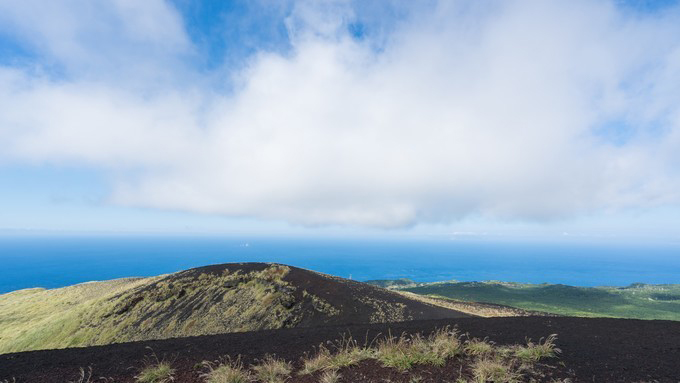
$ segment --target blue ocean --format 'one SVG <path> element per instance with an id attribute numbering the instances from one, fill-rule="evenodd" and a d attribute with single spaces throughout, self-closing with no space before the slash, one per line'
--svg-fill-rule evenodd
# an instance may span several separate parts
<path id="1" fill-rule="evenodd" d="M 31 287 L 55 288 L 88 281 L 134 276 L 152 276 L 210 264 L 233 262 L 278 262 L 357 280 L 409 278 L 421 282 L 448 280 L 471 281 L 496 280 L 535 283 L 558 283 L 579 286 L 624 286 L 636 282 L 659 284 L 664 283 L 680 283 L 680 245 L 639 246 L 607 244 L 542 244 L 422 240 L 405 240 L 389 241 L 367 240 L 227 238 L 59 238 L 0 237 L 0 293 Z"/>

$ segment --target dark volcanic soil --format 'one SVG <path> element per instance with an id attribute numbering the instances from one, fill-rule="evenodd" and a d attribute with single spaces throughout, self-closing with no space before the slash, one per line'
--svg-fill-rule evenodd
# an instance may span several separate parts
<path id="1" fill-rule="evenodd" d="M 201 382 L 196 364 L 206 360 L 214 360 L 223 355 L 242 355 L 244 362 L 249 363 L 270 353 L 295 362 L 306 352 L 312 351 L 315 345 L 338 338 L 349 331 L 355 338 L 371 340 L 380 333 L 427 332 L 439 327 L 454 326 L 474 337 L 487 338 L 500 344 L 524 343 L 526 337 L 537 339 L 557 332 L 559 338 L 556 345 L 564 351 L 559 362 L 574 370 L 577 382 L 680 382 L 680 322 L 558 317 L 520 317 L 515 318 L 466 318 L 414 321 L 390 324 L 352 325 L 286 329 L 140 342 L 76 349 L 39 351 L 0 355 L 0 380 L 16 378 L 17 383 L 31 382 L 42 383 L 58 382 L 63 383 L 77 378 L 80 367 L 92 366 L 95 376 L 113 377 L 116 382 L 133 382 L 145 356 L 150 354 L 149 346 L 159 356 L 172 360 L 177 373 L 175 382 Z M 380 370 L 368 361 L 351 370 L 352 382 L 358 382 L 359 376 L 371 376 Z M 441 381 L 453 380 L 448 377 L 441 377 Z"/>

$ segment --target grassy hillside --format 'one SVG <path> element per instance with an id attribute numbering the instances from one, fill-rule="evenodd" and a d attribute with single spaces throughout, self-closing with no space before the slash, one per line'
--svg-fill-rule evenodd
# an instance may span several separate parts
<path id="1" fill-rule="evenodd" d="M 98 309 L 109 307 L 114 297 L 123 292 L 151 283 L 156 278 L 129 278 L 109 281 L 85 283 L 58 289 L 47 290 L 40 288 L 22 290 L 0 295 L 0 353 L 41 348 L 54 348 L 74 346 L 83 344 L 80 328 L 85 326 L 85 319 L 90 317 L 90 313 Z"/>
<path id="2" fill-rule="evenodd" d="M 157 277 L 87 283 L 53 290 L 29 289 L 0 295 L 0 353 L 41 349 L 97 345 L 133 341 L 291 327 L 333 324 L 390 322 L 417 319 L 441 318 L 466 315 L 446 308 L 429 305 L 394 292 L 369 285 L 282 265 L 257 263 L 246 263 L 209 266 Z"/>
<path id="3" fill-rule="evenodd" d="M 680 285 L 654 285 L 636 284 L 626 287 L 575 287 L 566 285 L 505 283 L 497 282 L 453 282 L 424 284 L 414 287 L 407 287 L 402 290 L 424 295 L 441 297 L 464 301 L 483 302 L 506 305 L 528 310 L 535 310 L 564 315 L 592 317 L 613 317 L 626 318 L 680 320 Z"/>

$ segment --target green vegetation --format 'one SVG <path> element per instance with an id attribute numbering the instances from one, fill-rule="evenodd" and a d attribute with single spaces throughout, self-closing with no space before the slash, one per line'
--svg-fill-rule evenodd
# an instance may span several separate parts
<path id="1" fill-rule="evenodd" d="M 526 347 L 517 347 L 511 350 L 517 358 L 518 357 L 523 363 L 534 363 L 542 359 L 556 357 L 561 351 L 560 349 L 555 347 L 556 335 L 554 334 L 547 337 L 545 340 L 541 339 L 538 343 L 534 343 L 529 340 L 528 339 Z"/>
<path id="2" fill-rule="evenodd" d="M 516 366 L 509 362 L 498 359 L 488 358 L 480 358 L 475 361 L 472 367 L 473 375 L 473 382 L 480 383 L 495 382 L 510 383 L 521 382 L 522 375 L 516 371 Z"/>
<path id="3" fill-rule="evenodd" d="M 325 371 L 321 376 L 319 380 L 320 383 L 337 383 L 341 377 L 341 376 L 337 371 L 333 370 L 328 370 L 330 371 Z"/>
<path id="4" fill-rule="evenodd" d="M 292 370 L 292 367 L 290 363 L 272 356 L 268 356 L 258 364 L 252 367 L 258 380 L 259 381 L 265 383 L 283 383 L 288 375 L 289 376 Z"/>
<path id="5" fill-rule="evenodd" d="M 484 302 L 510 306 L 522 309 L 572 316 L 680 320 L 680 285 L 656 285 L 636 284 L 626 287 L 575 287 L 563 285 L 506 283 L 498 282 L 450 282 L 425 284 L 415 287 L 408 287 L 400 290 L 431 297 L 444 298 L 466 302 Z"/>
<path id="6" fill-rule="evenodd" d="M 28 289 L 0 295 L 0 353 L 5 353 L 40 349 L 100 345 L 120 342 L 214 334 L 295 326 L 309 310 L 331 316 L 340 312 L 322 299 L 304 291 L 296 295 L 297 288 L 284 280 L 290 268 L 279 265 L 270 265 L 260 271 L 244 272 L 239 270 L 214 273 L 195 273 L 191 271 L 150 278 L 132 278 L 101 282 L 94 282 L 56 289 Z"/>
<path id="7" fill-rule="evenodd" d="M 162 361 L 155 364 L 146 366 L 136 377 L 136 381 L 140 383 L 168 383 L 174 380 L 174 370 L 171 366 L 169 362 Z"/>
<path id="8" fill-rule="evenodd" d="M 302 375 L 312 374 L 321 370 L 336 370 L 340 368 L 354 365 L 364 360 L 374 358 L 376 354 L 374 349 L 364 347 L 360 347 L 356 341 L 350 338 L 344 338 L 340 341 L 336 342 L 335 347 L 336 351 L 335 354 L 322 344 L 318 348 L 316 354 L 312 357 L 305 358 L 302 369 L 298 372 Z"/>
<path id="9" fill-rule="evenodd" d="M 0 353 L 12 352 L 44 348 L 60 348 L 88 344 L 79 330 L 86 325 L 89 312 L 111 305 L 110 301 L 123 292 L 139 288 L 157 279 L 155 278 L 136 279 L 128 278 L 102 282 L 90 282 L 58 289 L 47 290 L 39 288 L 22 290 L 0 295 Z"/>
<path id="10" fill-rule="evenodd" d="M 27 289 L 0 295 L 0 354 L 33 350 L 91 346 L 125 342 L 284 328 L 342 321 L 348 311 L 359 312 L 366 322 L 396 322 L 411 319 L 412 314 L 406 303 L 384 299 L 384 293 L 373 287 L 359 286 L 357 293 L 351 296 L 352 304 L 338 303 L 337 296 L 327 296 L 326 285 L 350 284 L 341 278 L 300 270 L 291 273 L 291 267 L 275 264 L 234 264 L 230 265 L 218 265 L 149 278 L 131 278 L 102 282 L 93 282 L 57 289 Z M 340 286 L 350 291 L 358 286 L 353 281 L 350 286 Z"/>
<path id="11" fill-rule="evenodd" d="M 242 362 L 238 359 L 232 361 L 232 360 L 228 358 L 219 363 L 204 362 L 209 371 L 205 374 L 202 375 L 206 383 L 247 383 L 253 380 L 252 374 L 243 368 Z"/>
<path id="12" fill-rule="evenodd" d="M 493 345 L 486 340 L 472 339 L 466 343 L 465 348 L 465 352 L 470 355 L 479 356 L 483 356 L 491 354 L 493 351 Z"/>
<path id="13" fill-rule="evenodd" d="M 455 356 L 462 351 L 461 341 L 456 331 L 449 331 L 446 329 L 435 332 L 426 339 L 418 334 L 412 337 L 408 337 L 402 336 L 398 338 L 391 336 L 379 342 L 377 351 L 378 359 L 384 366 L 397 368 L 403 372 L 418 364 L 429 365 L 440 367 L 444 365 L 447 359 Z"/>

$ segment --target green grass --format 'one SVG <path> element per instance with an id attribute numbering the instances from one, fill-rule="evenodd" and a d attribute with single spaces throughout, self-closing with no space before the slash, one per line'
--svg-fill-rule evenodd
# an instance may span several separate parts
<path id="1" fill-rule="evenodd" d="M 265 383 L 284 383 L 286 379 L 290 374 L 292 370 L 292 367 L 290 363 L 272 356 L 267 356 L 258 364 L 252 367 L 258 380 L 259 381 Z"/>
<path id="2" fill-rule="evenodd" d="M 168 383 L 173 381 L 175 379 L 173 378 L 174 370 L 169 363 L 163 361 L 156 364 L 150 365 L 144 368 L 136 378 L 137 383 Z"/>
<path id="3" fill-rule="evenodd" d="M 0 295 L 0 353 L 22 351 L 43 348 L 59 348 L 83 345 L 83 339 L 89 337 L 80 330 L 86 327 L 86 319 L 90 313 L 110 306 L 109 301 L 118 294 L 147 284 L 156 278 L 147 278 L 141 279 L 127 278 L 110 281 L 85 283 L 58 289 L 47 290 L 40 288 L 21 290 L 6 294 Z"/>
<path id="4" fill-rule="evenodd" d="M 296 323 L 298 313 L 290 309 L 295 288 L 282 279 L 290 270 L 284 266 L 272 265 L 265 269 L 248 273 L 226 270 L 220 274 L 201 274 L 198 278 L 180 273 L 150 278 L 132 278 L 101 282 L 95 282 L 55 289 L 28 289 L 0 295 L 0 354 L 40 349 L 75 347 L 154 339 L 280 328 L 286 323 Z M 307 293 L 304 297 L 321 310 L 332 310 L 324 300 Z"/>
<path id="5" fill-rule="evenodd" d="M 408 337 L 403 335 L 397 338 L 390 336 L 378 343 L 377 351 L 378 359 L 385 367 L 393 367 L 403 371 L 410 369 L 415 365 L 429 365 L 440 367 L 444 365 L 447 359 L 455 356 L 463 352 L 462 343 L 457 332 L 446 329 L 442 329 L 437 331 L 426 338 L 418 334 Z"/>
<path id="6" fill-rule="evenodd" d="M 680 285 L 652 285 L 636 284 L 626 287 L 576 287 L 563 285 L 506 283 L 496 282 L 448 282 L 425 284 L 415 287 L 404 288 L 403 290 L 418 294 L 470 302 L 482 302 L 500 304 L 525 309 L 571 316 L 680 320 Z"/>
<path id="7" fill-rule="evenodd" d="M 318 371 L 331 371 L 354 365 L 364 360 L 374 358 L 377 352 L 370 348 L 362 347 L 354 340 L 350 338 L 344 338 L 334 344 L 335 353 L 322 344 L 319 346 L 315 355 L 304 359 L 302 368 L 299 373 L 302 375 L 312 374 Z"/>
<path id="8" fill-rule="evenodd" d="M 243 365 L 240 359 L 232 360 L 228 358 L 218 363 L 213 363 L 205 362 L 205 366 L 208 368 L 208 372 L 202 375 L 206 383 L 248 383 L 253 381 L 253 376 L 248 370 L 244 369 Z"/>
<path id="9" fill-rule="evenodd" d="M 478 383 L 486 383 L 490 382 L 499 383 L 514 383 L 522 381 L 522 375 L 516 371 L 516 368 L 511 361 L 505 361 L 493 358 L 482 358 L 475 361 L 472 366 L 473 382 Z"/>
<path id="10" fill-rule="evenodd" d="M 555 342 L 557 338 L 557 334 L 553 334 L 544 339 L 540 339 L 538 343 L 534 343 L 528 340 L 526 346 L 520 346 L 515 348 L 512 353 L 524 363 L 535 363 L 542 359 L 558 357 L 556 356 L 561 353 L 561 349 L 555 347 Z"/>

